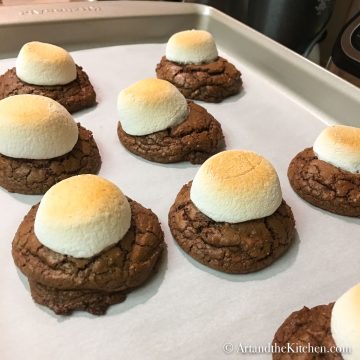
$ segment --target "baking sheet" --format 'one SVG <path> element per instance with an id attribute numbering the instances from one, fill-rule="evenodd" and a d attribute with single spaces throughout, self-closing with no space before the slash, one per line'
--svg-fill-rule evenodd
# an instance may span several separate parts
<path id="1" fill-rule="evenodd" d="M 79 312 L 69 317 L 56 316 L 46 308 L 33 304 L 26 280 L 14 266 L 11 256 L 11 241 L 21 220 L 32 205 L 39 201 L 41 197 L 16 195 L 0 190 L 1 215 L 0 236 L 0 358 L 5 360 L 22 359 L 140 359 L 220 359 L 224 358 L 271 359 L 270 354 L 248 355 L 234 352 L 226 355 L 223 350 L 224 344 L 241 345 L 266 345 L 271 342 L 276 329 L 289 314 L 305 305 L 310 306 L 331 302 L 360 280 L 359 241 L 359 220 L 333 215 L 311 206 L 297 197 L 291 189 L 286 176 L 287 166 L 295 154 L 312 143 L 327 122 L 337 122 L 335 118 L 321 116 L 303 101 L 241 57 L 234 57 L 220 46 L 220 54 L 234 63 L 243 72 L 244 92 L 219 104 L 200 103 L 221 122 L 228 149 L 250 149 L 264 155 L 273 163 L 279 174 L 284 197 L 293 210 L 296 221 L 297 239 L 291 250 L 273 265 L 257 273 L 245 275 L 227 275 L 207 268 L 188 257 L 174 242 L 167 225 L 167 213 L 182 185 L 193 178 L 199 167 L 186 163 L 164 165 L 148 162 L 127 152 L 118 141 L 116 131 L 117 118 L 116 97 L 121 89 L 140 79 L 154 75 L 154 67 L 164 53 L 165 44 L 140 44 L 96 48 L 72 52 L 75 61 L 86 70 L 97 92 L 99 105 L 95 108 L 75 114 L 74 118 L 93 132 L 101 153 L 103 162 L 100 174 L 118 184 L 126 194 L 153 210 L 160 218 L 168 249 L 158 273 L 148 284 L 130 294 L 125 302 L 111 307 L 106 316 L 98 317 Z M 0 74 L 14 65 L 14 59 L 0 60 Z"/>

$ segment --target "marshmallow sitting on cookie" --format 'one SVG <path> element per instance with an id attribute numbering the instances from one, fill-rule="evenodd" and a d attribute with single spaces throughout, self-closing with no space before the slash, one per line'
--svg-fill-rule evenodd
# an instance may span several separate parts
<path id="1" fill-rule="evenodd" d="M 138 136 L 147 135 L 180 124 L 188 115 L 188 105 L 186 100 L 176 87 L 167 81 L 153 78 L 148 78 L 137 82 L 119 93 L 117 106 L 121 125 L 124 131 L 128 134 Z"/>
<path id="2" fill-rule="evenodd" d="M 331 126 L 322 131 L 315 141 L 313 148 L 315 155 L 320 159 L 341 169 L 354 173 L 360 173 L 360 128 L 341 125 L 334 125 L 336 126 Z"/>
<path id="3" fill-rule="evenodd" d="M 199 64 L 212 62 L 218 58 L 218 51 L 213 37 L 209 32 L 202 30 L 187 30 L 176 33 L 169 38 L 166 47 L 166 58 L 171 61 L 182 64 Z"/>
<path id="4" fill-rule="evenodd" d="M 224 151 L 209 158 L 199 169 L 193 181 L 191 188 L 190 197 L 192 201 L 201 212 L 217 222 L 237 223 L 255 219 L 263 218 L 272 214 L 278 209 L 282 201 L 282 194 L 278 177 L 276 171 L 269 161 L 254 152 L 242 150 L 231 150 Z"/>
<path id="5" fill-rule="evenodd" d="M 35 218 L 34 231 L 39 241 L 53 251 L 78 258 L 89 258 L 121 240 L 130 228 L 131 218 L 131 210 L 127 198 L 115 184 L 101 177 L 94 175 L 79 175 L 61 181 L 48 190 L 41 201 Z"/>
<path id="6" fill-rule="evenodd" d="M 34 41 L 24 44 L 20 51 L 16 60 L 16 74 L 18 78 L 27 83 L 35 85 L 51 86 L 56 85 L 64 85 L 69 83 L 76 79 L 77 73 L 75 62 L 68 52 L 62 48 L 51 44 Z"/>
<path id="7" fill-rule="evenodd" d="M 0 101 L 0 154 L 13 158 L 36 159 L 51 159 L 66 154 L 72 150 L 78 140 L 78 126 L 72 117 L 66 109 L 56 101 L 46 97 L 38 95 L 14 95 Z"/>

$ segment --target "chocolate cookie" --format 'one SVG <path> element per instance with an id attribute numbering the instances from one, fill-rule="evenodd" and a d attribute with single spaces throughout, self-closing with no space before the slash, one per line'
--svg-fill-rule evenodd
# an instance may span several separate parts
<path id="1" fill-rule="evenodd" d="M 313 205 L 336 214 L 354 217 L 360 217 L 360 174 L 354 174 L 336 167 L 317 158 L 312 148 L 307 148 L 298 154 L 291 162 L 288 169 L 288 176 L 291 186 L 298 195 Z"/>
<path id="2" fill-rule="evenodd" d="M 110 305 L 121 302 L 126 299 L 126 294 L 143 283 L 152 274 L 165 246 L 163 233 L 156 215 L 152 211 L 129 199 L 131 210 L 131 227 L 121 241 L 91 258 L 77 258 L 57 253 L 42 245 L 37 238 L 34 232 L 34 220 L 39 205 L 33 206 L 19 227 L 12 244 L 12 254 L 16 265 L 28 278 L 32 296 L 35 302 L 48 307 L 58 314 L 67 315 L 76 310 L 83 310 L 96 315 L 104 314 Z"/>
<path id="3" fill-rule="evenodd" d="M 189 102 L 189 116 L 181 123 L 171 128 L 144 136 L 135 136 L 125 133 L 119 121 L 118 128 L 118 136 L 122 144 L 131 152 L 148 160 L 163 163 L 171 163 L 183 161 L 189 161 L 194 164 L 201 164 L 208 158 L 220 150 L 225 146 L 224 138 L 220 123 L 202 107 L 190 101 Z"/>
<path id="4" fill-rule="evenodd" d="M 221 222 L 215 222 L 199 211 L 190 199 L 191 181 L 183 186 L 169 212 L 169 226 L 173 236 L 183 250 L 195 259 L 205 265 L 224 272 L 237 274 L 257 271 L 269 265 L 286 252 L 293 242 L 295 233 L 295 222 L 290 207 L 283 201 L 275 213 L 265 218 L 232 224 Z"/>
<path id="5" fill-rule="evenodd" d="M 96 95 L 87 75 L 80 66 L 76 66 L 77 70 L 77 78 L 73 81 L 64 85 L 46 86 L 29 84 L 24 82 L 17 77 L 15 67 L 9 70 L 0 76 L 0 100 L 13 95 L 26 94 L 32 94 L 45 96 L 53 99 L 62 105 L 71 113 L 96 105 Z"/>
<path id="6" fill-rule="evenodd" d="M 95 174 L 99 171 L 101 164 L 101 159 L 97 145 L 90 131 L 84 128 L 78 124 L 79 130 L 79 135 L 78 140 L 72 151 L 59 157 L 41 160 L 11 158 L 4 155 L 0 154 L 0 186 L 11 192 L 15 192 L 23 194 L 44 194 L 51 186 L 60 181 L 71 176 L 90 173 Z"/>
<path id="7" fill-rule="evenodd" d="M 281 326 L 276 333 L 272 344 L 274 348 L 276 345 L 278 348 L 290 346 L 289 352 L 277 352 L 273 354 L 273 360 L 287 360 L 298 359 L 305 360 L 309 359 L 338 360 L 343 360 L 341 353 L 331 352 L 336 345 L 332 337 L 330 324 L 331 320 L 331 314 L 334 303 L 326 305 L 321 305 L 310 309 L 306 307 L 298 311 L 292 313 Z M 323 347 L 324 352 L 320 353 L 311 352 L 310 346 L 315 347 Z M 300 353 L 302 347 L 309 348 L 309 352 Z M 299 349 L 297 352 L 296 347 Z"/>
<path id="8" fill-rule="evenodd" d="M 225 59 L 221 57 L 210 63 L 197 65 L 191 64 L 181 64 L 170 61 L 164 56 L 156 68 L 156 73 L 158 78 L 166 80 L 170 82 L 177 87 L 184 96 L 189 99 L 200 100 L 208 102 L 219 102 L 232 95 L 239 93 L 242 86 L 241 73 L 230 63 Z"/>

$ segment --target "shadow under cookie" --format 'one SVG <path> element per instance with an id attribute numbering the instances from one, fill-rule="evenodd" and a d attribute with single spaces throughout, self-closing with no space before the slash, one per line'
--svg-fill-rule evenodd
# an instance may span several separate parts
<path id="1" fill-rule="evenodd" d="M 169 226 L 172 234 L 182 249 L 196 260 L 214 269 L 229 273 L 238 274 L 257 271 L 268 266 L 286 252 L 294 241 L 295 233 L 295 222 L 290 207 L 283 201 L 279 208 L 271 215 L 264 218 L 234 224 L 214 221 L 199 211 L 190 199 L 191 182 L 183 186 L 169 212 Z"/>
<path id="2" fill-rule="evenodd" d="M 13 158 L 0 154 L 0 186 L 11 192 L 34 195 L 43 194 L 52 186 L 62 180 L 71 176 L 90 173 L 91 174 L 97 174 L 101 165 L 101 159 L 97 145 L 91 132 L 78 124 L 79 132 L 78 140 L 74 147 L 70 152 L 59 157 L 41 160 L 25 159 Z"/>
<path id="3" fill-rule="evenodd" d="M 200 100 L 208 102 L 220 102 L 228 97 L 239 93 L 241 89 L 242 85 L 241 73 L 237 70 L 233 64 L 229 63 L 226 59 L 219 57 L 214 61 L 209 63 L 197 65 L 193 64 L 180 64 L 167 60 L 164 55 L 156 68 L 156 73 L 158 78 L 168 81 L 178 88 L 181 93 L 188 99 Z"/>
<path id="4" fill-rule="evenodd" d="M 0 76 L 0 100 L 13 95 L 27 94 L 40 95 L 48 97 L 58 102 L 66 108 L 71 113 L 96 105 L 96 95 L 87 75 L 82 69 L 82 67 L 76 65 L 77 76 L 75 80 L 65 85 L 57 85 L 49 86 L 28 84 L 17 77 L 15 68 L 10 69 Z"/>
<path id="5" fill-rule="evenodd" d="M 202 107 L 190 101 L 188 101 L 189 115 L 182 123 L 173 127 L 147 135 L 139 136 L 128 135 L 122 128 L 119 121 L 117 130 L 119 139 L 125 148 L 131 152 L 148 160 L 163 163 L 173 163 L 183 161 L 189 161 L 194 164 L 201 164 L 208 158 L 225 147 L 225 142 L 220 123 Z"/>
<path id="6" fill-rule="evenodd" d="M 306 149 L 297 154 L 290 164 L 288 170 L 288 177 L 293 190 L 302 198 L 313 205 L 336 214 L 354 217 L 360 217 L 360 174 L 355 174 L 341 169 L 324 161 L 318 159 L 311 147 Z"/>
<path id="7" fill-rule="evenodd" d="M 124 301 L 127 293 L 144 283 L 154 271 L 165 246 L 163 233 L 156 215 L 133 200 L 128 199 L 131 207 L 131 226 L 123 239 L 109 248 L 90 258 L 76 258 L 55 252 L 41 244 L 34 233 L 34 221 L 38 205 L 33 206 L 20 225 L 13 241 L 12 252 L 15 263 L 28 278 L 32 296 L 35 302 L 48 307 L 58 314 L 67 315 L 77 310 L 83 310 L 96 315 L 104 314 L 110 305 Z"/>
<path id="8" fill-rule="evenodd" d="M 290 345 L 289 351 L 283 352 L 277 351 L 273 353 L 273 360 L 287 360 L 298 359 L 305 360 L 310 359 L 337 360 L 343 360 L 341 353 L 330 352 L 331 349 L 335 349 L 336 345 L 331 333 L 331 315 L 334 303 L 326 305 L 320 305 L 310 309 L 306 307 L 298 311 L 292 313 L 284 322 L 276 332 L 272 345 L 278 349 L 283 347 L 286 349 Z M 310 346 L 314 349 L 315 347 L 319 350 L 322 346 L 323 353 L 316 353 L 312 352 Z M 300 349 L 309 350 L 300 353 Z M 298 352 L 293 354 L 292 350 Z"/>

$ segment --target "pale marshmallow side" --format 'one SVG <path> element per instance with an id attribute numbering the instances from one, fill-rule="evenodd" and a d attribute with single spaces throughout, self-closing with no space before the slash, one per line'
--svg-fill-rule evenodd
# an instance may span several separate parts
<path id="1" fill-rule="evenodd" d="M 137 82 L 129 87 L 121 91 L 119 95 L 117 104 L 120 122 L 123 129 L 127 134 L 138 136 L 146 135 L 172 127 L 184 121 L 188 114 L 188 107 L 186 99 L 174 85 L 164 80 L 149 78 Z"/>
<path id="2" fill-rule="evenodd" d="M 282 194 L 278 177 L 275 170 L 269 161 L 254 152 L 242 150 L 229 150 L 217 154 L 205 161 L 198 171 L 193 181 L 190 194 L 190 197 L 192 201 L 200 211 L 215 221 L 222 222 L 237 223 L 265 217 L 274 213 L 278 208 L 282 201 Z"/>
<path id="3" fill-rule="evenodd" d="M 166 58 L 171 61 L 183 64 L 198 64 L 211 62 L 218 58 L 218 51 L 213 37 L 209 32 L 201 30 L 185 30 L 187 31 L 178 32 L 171 36 L 166 45 Z"/>
<path id="4" fill-rule="evenodd" d="M 360 283 L 349 290 L 338 299 L 333 307 L 331 319 L 331 328 L 332 336 L 337 346 L 351 348 L 351 353 L 342 353 L 344 360 L 360 360 Z"/>
<path id="5" fill-rule="evenodd" d="M 38 159 L 49 159 L 63 155 L 71 151 L 75 145 L 78 139 L 78 126 L 68 111 L 62 105 L 51 99 L 43 96 L 35 95 L 16 95 L 0 100 L 0 153 L 7 156 L 15 158 Z"/>
<path id="6" fill-rule="evenodd" d="M 61 181 L 48 190 L 42 199 L 35 218 L 34 231 L 39 241 L 44 245 L 55 252 L 79 258 L 86 258 L 94 256 L 122 239 L 130 227 L 131 219 L 131 210 L 128 200 L 116 185 L 105 179 L 95 175 L 79 175 Z"/>
<path id="7" fill-rule="evenodd" d="M 347 171 L 354 173 L 360 173 L 360 128 L 341 125 L 336 125 L 327 128 L 320 133 L 315 142 L 313 148 L 314 152 L 319 159 Z"/>
<path id="8" fill-rule="evenodd" d="M 74 61 L 68 52 L 62 48 L 51 44 L 34 41 L 24 44 L 20 51 L 16 60 L 16 75 L 23 81 L 30 84 L 48 86 L 67 84 L 76 79 L 77 75 L 76 66 Z"/>

